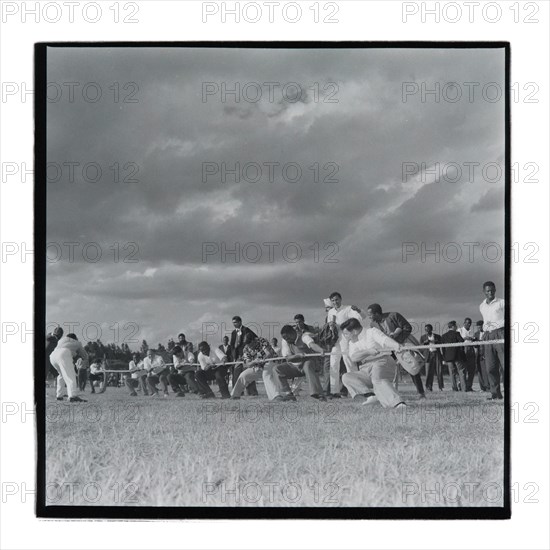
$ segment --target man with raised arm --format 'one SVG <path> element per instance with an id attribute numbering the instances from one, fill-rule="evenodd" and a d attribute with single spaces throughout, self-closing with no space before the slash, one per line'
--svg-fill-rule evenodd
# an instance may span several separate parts
<path id="1" fill-rule="evenodd" d="M 352 396 L 374 392 L 374 396 L 368 397 L 364 404 L 369 405 L 379 401 L 384 408 L 400 408 L 406 406 L 394 388 L 392 382 L 395 371 L 396 363 L 391 355 L 391 351 L 380 352 L 384 349 L 396 351 L 401 350 L 401 345 L 378 329 L 363 327 L 357 319 L 351 318 L 340 325 L 341 332 L 349 343 L 348 349 L 351 359 L 356 362 L 360 363 L 359 372 L 349 372 L 343 375 L 342 379 Z"/>

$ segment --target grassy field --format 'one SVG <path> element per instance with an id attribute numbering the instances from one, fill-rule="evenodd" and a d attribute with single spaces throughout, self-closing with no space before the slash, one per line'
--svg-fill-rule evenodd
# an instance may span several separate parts
<path id="1" fill-rule="evenodd" d="M 265 396 L 231 401 L 217 399 L 204 401 L 191 394 L 179 399 L 172 392 L 168 398 L 130 397 L 124 388 L 109 388 L 105 394 L 86 395 L 86 405 L 56 402 L 53 388 L 47 388 L 47 505 L 61 504 L 159 506 L 502 506 L 504 403 L 486 402 L 487 393 L 455 393 L 451 391 L 428 393 L 428 400 L 419 401 L 411 385 L 403 385 L 399 391 L 409 406 L 405 412 L 384 409 L 378 404 L 364 407 L 361 400 L 342 399 L 321 403 L 301 393 L 297 403 L 269 403 Z"/>

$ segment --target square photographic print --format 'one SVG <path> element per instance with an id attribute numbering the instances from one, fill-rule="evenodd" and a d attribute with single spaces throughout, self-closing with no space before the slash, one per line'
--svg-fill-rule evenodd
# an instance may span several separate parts
<path id="1" fill-rule="evenodd" d="M 38 443 L 38 516 L 48 517 L 223 518 L 510 518 L 509 451 L 509 277 L 510 257 L 509 43 L 370 42 L 108 43 L 40 43 L 36 47 L 36 243 L 36 387 Z"/>

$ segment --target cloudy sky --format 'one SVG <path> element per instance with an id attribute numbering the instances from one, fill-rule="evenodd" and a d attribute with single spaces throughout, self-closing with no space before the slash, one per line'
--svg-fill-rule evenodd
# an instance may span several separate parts
<path id="1" fill-rule="evenodd" d="M 309 50 L 141 48 L 49 48 L 48 53 L 48 102 L 47 322 L 74 323 L 77 335 L 93 337 L 99 325 L 103 342 L 145 338 L 152 345 L 182 331 L 194 342 L 207 335 L 217 344 L 236 313 L 266 335 L 301 311 L 311 323 L 323 321 L 323 298 L 338 289 L 345 301 L 364 307 L 376 301 L 387 311 L 398 310 L 416 324 L 479 316 L 482 282 L 492 278 L 503 295 L 504 259 L 493 261 L 504 245 L 504 181 L 494 164 L 504 167 L 504 98 L 492 101 L 504 86 L 504 50 L 313 49 Z M 249 164 L 246 174 L 221 174 L 223 162 L 228 170 Z M 442 255 L 422 257 L 421 251 L 439 246 Z M 421 89 L 434 90 L 439 84 L 440 96 L 421 95 Z M 222 250 L 240 248 L 240 262 Z M 234 89 L 240 85 L 239 101 L 221 89 Z M 403 178 L 403 162 L 411 173 Z M 436 162 L 442 177 L 436 181 Z M 73 241 L 74 259 L 68 256 Z M 411 93 L 403 99 L 403 86 Z"/>

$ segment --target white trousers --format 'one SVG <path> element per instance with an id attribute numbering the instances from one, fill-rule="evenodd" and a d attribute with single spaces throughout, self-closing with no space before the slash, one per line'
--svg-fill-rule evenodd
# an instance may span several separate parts
<path id="1" fill-rule="evenodd" d="M 231 397 L 240 397 L 249 384 L 258 380 L 263 379 L 264 385 L 269 399 L 272 400 L 279 394 L 272 371 L 275 366 L 275 362 L 269 362 L 260 370 L 256 371 L 251 367 L 245 369 L 239 376 L 231 392 Z"/>
<path id="2" fill-rule="evenodd" d="M 67 393 L 69 398 L 77 396 L 78 391 L 78 387 L 76 375 L 74 367 L 72 354 L 70 350 L 65 348 L 55 349 L 50 356 L 50 361 L 52 365 L 58 372 L 56 397 L 62 397 L 65 393 L 65 388 L 67 388 Z"/>
<path id="3" fill-rule="evenodd" d="M 343 375 L 342 380 L 345 386 L 347 387 L 352 398 L 356 395 L 374 392 L 382 406 L 387 408 L 394 407 L 403 400 L 395 390 L 392 384 L 395 372 L 395 362 L 391 357 L 386 357 L 363 366 L 358 372 L 349 372 Z"/>
<path id="4" fill-rule="evenodd" d="M 346 355 L 342 355 L 348 352 L 348 341 L 340 334 L 339 340 L 331 350 L 330 363 L 330 390 L 332 394 L 341 392 L 340 367 L 340 361 L 343 357 L 347 372 L 357 371 L 357 365 Z"/>

